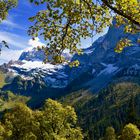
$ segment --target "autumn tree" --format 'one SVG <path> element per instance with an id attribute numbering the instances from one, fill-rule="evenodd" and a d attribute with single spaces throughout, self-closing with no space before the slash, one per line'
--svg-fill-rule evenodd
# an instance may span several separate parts
<path id="1" fill-rule="evenodd" d="M 62 55 L 63 51 L 69 50 L 71 54 L 77 53 L 80 54 L 82 53 L 82 50 L 78 48 L 79 44 L 80 46 L 81 38 L 93 37 L 95 34 L 103 32 L 104 29 L 112 24 L 112 20 L 115 18 L 116 22 L 116 26 L 124 25 L 124 32 L 135 34 L 140 31 L 140 2 L 137 0 L 29 0 L 37 5 L 41 4 L 45 4 L 46 9 L 40 11 L 34 16 L 30 18 L 29 17 L 30 21 L 34 22 L 34 25 L 29 28 L 28 34 L 34 37 L 42 36 L 46 42 L 46 46 L 40 46 L 39 48 L 44 50 L 46 57 L 45 62 L 49 61 L 58 63 L 62 63 L 65 59 Z M 120 52 L 126 47 L 132 45 L 131 40 L 126 38 L 122 38 L 118 43 L 115 50 L 116 52 Z M 78 65 L 78 61 L 72 63 L 72 65 Z M 53 59 L 50 59 L 50 55 L 51 57 Z"/>
<path id="2" fill-rule="evenodd" d="M 75 112 L 73 108 L 69 106 L 64 106 L 56 101 L 54 101 L 50 99 L 48 99 L 45 104 L 43 109 L 41 110 L 36 110 L 34 111 L 32 110 L 24 104 L 18 104 L 13 108 L 5 114 L 0 125 L 0 139 L 4 140 L 6 139 L 15 140 L 82 140 L 83 138 L 81 130 L 79 127 L 76 127 L 77 117 Z"/>

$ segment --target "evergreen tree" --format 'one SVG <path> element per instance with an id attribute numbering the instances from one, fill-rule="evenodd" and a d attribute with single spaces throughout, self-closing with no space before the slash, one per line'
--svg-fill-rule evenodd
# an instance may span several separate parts
<path id="1" fill-rule="evenodd" d="M 135 102 L 135 98 L 132 94 L 129 104 L 128 109 L 128 123 L 133 123 L 137 124 L 138 120 L 136 109 Z"/>

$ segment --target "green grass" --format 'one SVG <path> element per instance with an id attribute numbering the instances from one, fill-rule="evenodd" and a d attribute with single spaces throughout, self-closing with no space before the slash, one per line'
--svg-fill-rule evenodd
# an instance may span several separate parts
<path id="1" fill-rule="evenodd" d="M 16 95 L 9 91 L 7 92 L 2 92 L 1 90 L 0 97 L 0 112 L 4 111 L 5 109 L 9 109 L 14 107 L 17 103 L 25 103 L 30 100 L 30 97 L 20 96 L 22 95 Z"/>

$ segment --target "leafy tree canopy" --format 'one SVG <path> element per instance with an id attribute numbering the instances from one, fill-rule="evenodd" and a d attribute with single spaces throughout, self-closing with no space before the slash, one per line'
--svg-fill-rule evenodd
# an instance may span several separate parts
<path id="1" fill-rule="evenodd" d="M 69 106 L 64 106 L 56 101 L 54 101 L 50 99 L 48 99 L 45 104 L 43 109 L 41 110 L 36 110 L 34 111 L 29 108 L 24 104 L 18 104 L 12 109 L 6 113 L 5 114 L 0 125 L 0 139 L 3 140 L 8 140 L 6 139 L 15 140 L 49 140 L 82 140 L 83 138 L 81 130 L 79 127 L 76 127 L 77 117 L 75 112 L 73 108 Z"/>
<path id="2" fill-rule="evenodd" d="M 140 140 L 140 131 L 137 127 L 137 126 L 131 123 L 130 123 L 126 125 L 125 125 L 122 131 L 120 136 L 117 136 L 115 133 L 115 132 L 114 128 L 110 127 L 107 128 L 106 131 L 104 138 L 101 138 L 101 140 Z"/>
<path id="3" fill-rule="evenodd" d="M 123 130 L 122 132 L 121 139 L 122 140 L 140 140 L 140 131 L 137 127 L 137 126 L 130 123 L 131 124 L 126 125 Z"/>
<path id="4" fill-rule="evenodd" d="M 28 34 L 32 36 L 33 38 L 38 36 L 42 36 L 46 42 L 46 46 L 42 46 L 38 48 L 45 50 L 46 58 L 45 62 L 49 61 L 58 63 L 62 63 L 66 59 L 62 57 L 63 50 L 69 50 L 71 54 L 77 53 L 80 54 L 82 53 L 82 50 L 78 48 L 79 44 L 80 46 L 81 38 L 93 37 L 94 34 L 103 32 L 103 29 L 112 24 L 112 20 L 115 16 L 117 26 L 124 25 L 124 31 L 130 33 L 134 34 L 140 32 L 140 2 L 137 0 L 29 0 L 37 5 L 41 4 L 45 4 L 46 9 L 40 11 L 34 16 L 30 18 L 29 17 L 30 21 L 34 22 L 34 25 L 29 28 Z M 115 51 L 120 53 L 123 49 L 123 48 L 131 45 L 131 41 L 125 38 L 120 40 L 117 45 Z M 75 65 L 75 61 L 74 64 Z"/>
<path id="5" fill-rule="evenodd" d="M 7 16 L 10 9 L 11 9 L 17 5 L 17 0 L 0 0 L 0 22 L 5 19 L 6 19 Z"/>
<path id="6" fill-rule="evenodd" d="M 42 36 L 46 42 L 46 46 L 39 46 L 39 49 L 43 49 L 46 55 L 44 62 L 50 61 L 54 63 L 61 63 L 67 60 L 61 55 L 65 50 L 69 50 L 70 53 L 73 54 L 75 53 L 82 54 L 82 49 L 79 49 L 80 43 L 82 38 L 93 37 L 95 34 L 103 32 L 103 29 L 112 24 L 112 20 L 115 16 L 116 22 L 116 26 L 124 25 L 124 32 L 130 33 L 134 34 L 140 31 L 140 0 L 29 0 L 37 5 L 41 4 L 45 4 L 46 9 L 40 11 L 34 16 L 30 18 L 29 17 L 30 21 L 34 22 L 34 25 L 29 28 L 28 33 L 30 35 L 33 37 Z M 17 0 L 0 0 L 0 22 L 6 18 L 9 10 L 17 5 Z M 127 47 L 132 45 L 131 41 L 126 38 L 122 38 L 118 43 L 115 49 L 115 51 L 119 53 L 123 51 L 123 48 Z M 70 66 L 78 66 L 80 62 L 76 61 L 71 63 Z M 2 41 L 0 46 L 4 46 L 8 47 L 6 42 Z M 139 44 L 139 38 L 138 41 Z"/>

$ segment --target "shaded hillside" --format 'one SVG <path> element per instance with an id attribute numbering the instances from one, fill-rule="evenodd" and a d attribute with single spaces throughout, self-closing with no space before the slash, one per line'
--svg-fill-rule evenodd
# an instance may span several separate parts
<path id="1" fill-rule="evenodd" d="M 129 82 L 121 82 L 119 83 L 115 83 L 102 90 L 98 95 L 94 96 L 90 94 L 86 91 L 80 91 L 76 93 L 73 94 L 73 93 L 69 95 L 62 99 L 60 100 L 65 104 L 69 104 L 74 106 L 79 117 L 79 122 L 82 127 L 85 130 L 83 131 L 88 133 L 89 139 L 90 140 L 94 139 L 97 140 L 104 135 L 105 129 L 109 126 L 113 126 L 116 130 L 119 133 L 121 129 L 122 129 L 124 125 L 130 122 L 135 123 L 140 127 L 139 123 L 140 121 L 140 109 L 139 111 L 140 105 L 140 87 L 137 83 Z"/>
<path id="2" fill-rule="evenodd" d="M 58 90 L 49 87 L 41 80 L 38 78 L 37 78 L 30 80 L 26 80 L 20 77 L 21 76 L 16 76 L 13 80 L 12 82 L 6 84 L 2 89 L 4 91 L 10 91 L 18 95 L 27 96 L 27 97 L 31 97 L 31 98 L 28 103 L 28 105 L 32 107 L 33 108 L 38 108 L 42 106 L 44 102 L 47 98 L 52 98 L 54 99 L 59 97 L 65 95 L 64 89 L 56 89 Z"/>

